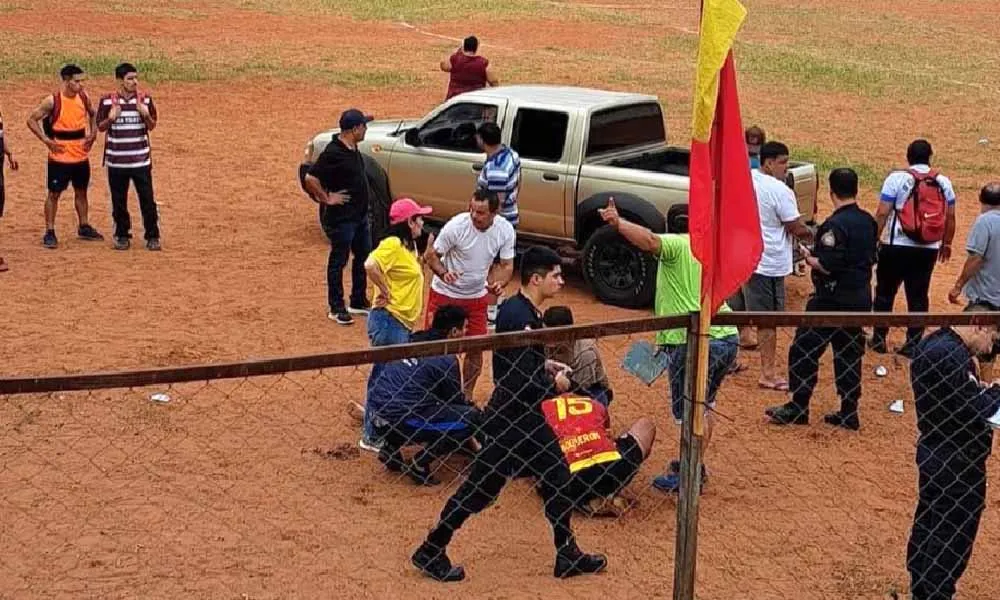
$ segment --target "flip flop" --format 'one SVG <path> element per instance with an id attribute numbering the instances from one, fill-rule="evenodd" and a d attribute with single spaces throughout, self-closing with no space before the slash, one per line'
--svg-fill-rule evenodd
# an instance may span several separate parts
<path id="1" fill-rule="evenodd" d="M 758 380 L 758 387 L 762 389 L 785 392 L 789 391 L 789 386 L 788 381 L 781 380 L 771 383 L 766 383 Z"/>
<path id="2" fill-rule="evenodd" d="M 9 266 L 8 265 L 2 257 L 0 257 L 0 272 L 5 272 L 9 270 Z"/>
<path id="3" fill-rule="evenodd" d="M 758 343 L 755 343 L 751 344 L 740 344 L 740 349 L 748 351 L 755 351 L 759 349 L 759 345 Z"/>

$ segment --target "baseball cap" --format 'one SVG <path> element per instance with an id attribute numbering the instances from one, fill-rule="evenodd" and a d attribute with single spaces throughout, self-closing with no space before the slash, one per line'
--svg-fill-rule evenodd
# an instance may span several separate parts
<path id="1" fill-rule="evenodd" d="M 421 215 L 426 215 L 432 213 L 432 208 L 422 206 L 410 198 L 400 198 L 392 203 L 389 212 L 389 216 L 390 224 L 393 225 L 404 222 L 413 217 Z"/>
<path id="2" fill-rule="evenodd" d="M 340 115 L 339 125 L 341 130 L 348 130 L 366 124 L 374 119 L 374 117 L 365 114 L 357 109 L 353 108 L 345 111 Z"/>

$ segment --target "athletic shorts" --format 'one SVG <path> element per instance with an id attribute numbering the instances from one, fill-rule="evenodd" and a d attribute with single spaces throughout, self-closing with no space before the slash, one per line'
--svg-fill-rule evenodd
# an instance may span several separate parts
<path id="1" fill-rule="evenodd" d="M 488 297 L 484 296 L 474 299 L 462 299 L 450 298 L 431 289 L 429 295 L 425 319 L 425 328 L 430 328 L 437 308 L 449 305 L 454 305 L 465 309 L 468 317 L 466 332 L 469 336 L 478 335 L 486 335 L 488 331 L 487 326 L 487 317 Z"/>
<path id="2" fill-rule="evenodd" d="M 754 273 L 742 287 L 745 306 L 745 310 L 750 311 L 768 312 L 783 311 L 785 307 L 785 294 L 784 277 L 772 277 Z"/>
<path id="3" fill-rule="evenodd" d="M 47 176 L 48 186 L 48 190 L 53 193 L 60 193 L 66 190 L 71 184 L 75 190 L 85 190 L 89 186 L 90 176 L 90 165 L 89 161 L 85 161 L 77 163 L 62 163 L 49 160 L 48 163 L 48 171 Z"/>
<path id="4" fill-rule="evenodd" d="M 571 496 L 575 502 L 582 504 L 595 497 L 610 497 L 619 493 L 630 483 L 637 473 L 643 461 L 642 450 L 637 440 L 630 434 L 626 433 L 615 440 L 617 448 L 622 457 L 621 459 L 588 467 L 572 476 L 571 482 L 572 490 Z"/>

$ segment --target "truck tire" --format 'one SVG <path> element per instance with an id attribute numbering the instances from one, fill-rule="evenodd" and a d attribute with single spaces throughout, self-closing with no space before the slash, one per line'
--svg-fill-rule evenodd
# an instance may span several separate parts
<path id="1" fill-rule="evenodd" d="M 639 250 L 630 244 L 616 231 L 612 227 L 605 225 L 596 230 L 588 239 L 583 249 L 582 268 L 585 280 L 592 288 L 595 294 L 603 303 L 626 308 L 646 308 L 652 304 L 655 294 L 656 273 L 657 265 L 655 258 Z"/>

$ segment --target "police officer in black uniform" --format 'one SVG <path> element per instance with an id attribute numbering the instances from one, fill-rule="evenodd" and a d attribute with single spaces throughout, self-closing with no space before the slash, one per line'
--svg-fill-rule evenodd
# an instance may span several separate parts
<path id="1" fill-rule="evenodd" d="M 815 248 L 805 259 L 811 268 L 815 291 L 807 303 L 806 311 L 870 311 L 872 306 L 871 279 L 877 253 L 877 224 L 874 218 L 857 205 L 858 176 L 851 168 L 837 168 L 829 176 L 830 194 L 836 210 L 817 230 Z M 808 424 L 810 399 L 817 382 L 819 360 L 829 344 L 833 346 L 836 390 L 841 399 L 841 410 L 825 416 L 826 423 L 852 430 L 859 430 L 858 405 L 861 393 L 861 371 L 865 337 L 860 327 L 799 327 L 789 351 L 789 388 L 792 395 L 791 402 L 767 409 L 766 413 L 772 423 L 780 425 Z"/>

